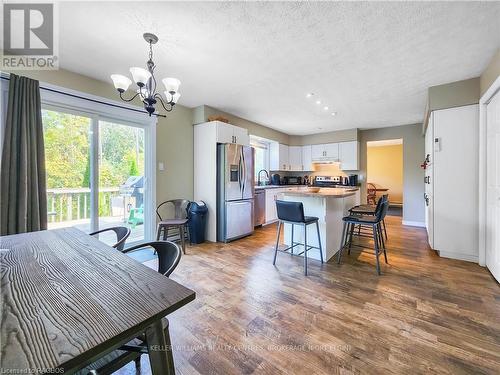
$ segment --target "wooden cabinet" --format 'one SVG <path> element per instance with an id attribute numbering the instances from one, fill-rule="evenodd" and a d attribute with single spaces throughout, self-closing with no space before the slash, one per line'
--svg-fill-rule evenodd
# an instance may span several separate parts
<path id="1" fill-rule="evenodd" d="M 349 142 L 343 142 L 339 143 L 339 147 L 340 169 L 350 171 L 358 170 L 359 168 L 358 159 L 359 161 L 359 143 L 356 141 Z"/>
<path id="2" fill-rule="evenodd" d="M 302 146 L 302 170 L 305 171 L 311 171 L 313 170 L 312 161 L 312 146 L 310 145 L 304 145 L 306 146 Z"/>
<path id="3" fill-rule="evenodd" d="M 269 148 L 270 152 L 270 170 L 275 171 L 285 171 L 290 170 L 289 161 L 289 147 L 286 145 L 280 144 L 276 142 L 271 143 Z"/>
<path id="4" fill-rule="evenodd" d="M 335 162 L 339 161 L 339 143 L 329 143 L 331 144 L 326 144 L 312 145 L 312 161 L 324 161 Z"/>
<path id="5" fill-rule="evenodd" d="M 248 129 L 242 128 L 232 125 L 218 121 L 213 121 L 215 128 L 216 126 L 217 138 L 217 143 L 232 143 L 244 145 L 249 145 L 249 140 Z"/>
<path id="6" fill-rule="evenodd" d="M 289 152 L 289 170 L 292 171 L 303 171 L 302 150 L 302 146 L 289 146 L 288 150 Z"/>

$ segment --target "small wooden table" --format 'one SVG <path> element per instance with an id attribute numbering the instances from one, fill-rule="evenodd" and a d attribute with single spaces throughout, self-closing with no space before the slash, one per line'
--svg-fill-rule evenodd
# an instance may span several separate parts
<path id="1" fill-rule="evenodd" d="M 145 332 L 149 346 L 158 345 L 159 350 L 149 352 L 152 374 L 169 374 L 169 366 L 165 349 L 165 341 L 161 319 L 194 299 L 195 292 L 171 280 L 90 236 L 74 228 L 61 229 L 0 237 L 1 296 L 2 300 L 0 346 L 1 351 L 0 368 L 5 369 L 63 369 L 65 374 L 70 374 L 80 369 Z"/>

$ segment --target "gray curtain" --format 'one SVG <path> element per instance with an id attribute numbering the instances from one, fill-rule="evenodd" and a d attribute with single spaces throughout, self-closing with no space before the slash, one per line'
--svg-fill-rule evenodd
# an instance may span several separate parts
<path id="1" fill-rule="evenodd" d="M 46 173 L 45 167 L 43 129 L 42 121 L 39 82 L 28 78 L 11 74 L 8 98 L 8 104 L 1 161 L 0 204 L 0 235 L 14 234 L 42 230 L 47 228 Z"/>

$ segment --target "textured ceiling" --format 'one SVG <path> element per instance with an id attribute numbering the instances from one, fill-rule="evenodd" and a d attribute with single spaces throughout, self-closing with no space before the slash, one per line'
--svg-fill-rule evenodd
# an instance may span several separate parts
<path id="1" fill-rule="evenodd" d="M 116 73 L 127 74 L 129 66 L 143 66 L 147 57 L 147 46 L 142 37 L 142 32 L 153 32 L 161 38 L 154 51 L 158 77 L 173 76 L 182 80 L 180 104 L 192 107 L 205 104 L 291 134 L 310 134 L 342 129 L 384 127 L 418 122 L 422 121 L 427 87 L 479 76 L 500 44 L 500 3 L 358 2 L 252 2 L 248 3 L 224 2 L 155 2 L 61 2 L 60 7 L 60 64 L 62 68 L 109 82 L 109 74 Z M 307 92 L 315 92 L 315 100 L 305 99 Z M 313 102 L 319 98 L 322 102 L 320 107 Z M 321 108 L 328 104 L 328 113 Z"/>

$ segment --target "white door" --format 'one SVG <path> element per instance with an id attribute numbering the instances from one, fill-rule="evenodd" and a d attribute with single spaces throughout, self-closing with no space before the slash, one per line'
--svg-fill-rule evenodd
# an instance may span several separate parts
<path id="1" fill-rule="evenodd" d="M 295 171 L 302 171 L 302 146 L 289 146 L 289 160 L 290 170 Z"/>
<path id="2" fill-rule="evenodd" d="M 317 145 L 312 145 L 311 148 L 311 156 L 313 161 L 316 161 L 321 160 L 325 158 L 325 145 L 321 144 Z"/>
<path id="3" fill-rule="evenodd" d="M 233 130 L 233 126 L 231 125 L 220 122 L 216 122 L 217 132 L 217 142 L 220 143 L 236 143 L 234 137 Z"/>
<path id="4" fill-rule="evenodd" d="M 302 163 L 303 171 L 311 171 L 313 170 L 312 161 L 312 146 L 310 145 L 305 145 L 307 146 L 302 146 Z"/>
<path id="5" fill-rule="evenodd" d="M 339 145 L 339 149 L 341 165 L 341 169 L 350 171 L 354 170 L 358 170 L 358 141 L 353 141 L 351 142 L 341 142 Z"/>
<path id="6" fill-rule="evenodd" d="M 233 127 L 233 133 L 235 142 L 238 144 L 247 146 L 250 142 L 248 131 L 247 129 L 234 126 Z"/>
<path id="7" fill-rule="evenodd" d="M 285 171 L 290 169 L 289 164 L 289 152 L 288 147 L 287 145 L 279 144 L 279 166 L 280 166 L 279 170 Z"/>
<path id="8" fill-rule="evenodd" d="M 339 161 L 339 144 L 337 143 L 333 143 L 331 144 L 326 144 L 325 147 L 326 156 L 328 160 L 335 161 Z"/>
<path id="9" fill-rule="evenodd" d="M 498 282 L 500 279 L 500 93 L 497 93 L 487 106 L 487 199 L 486 244 L 486 265 Z"/>

